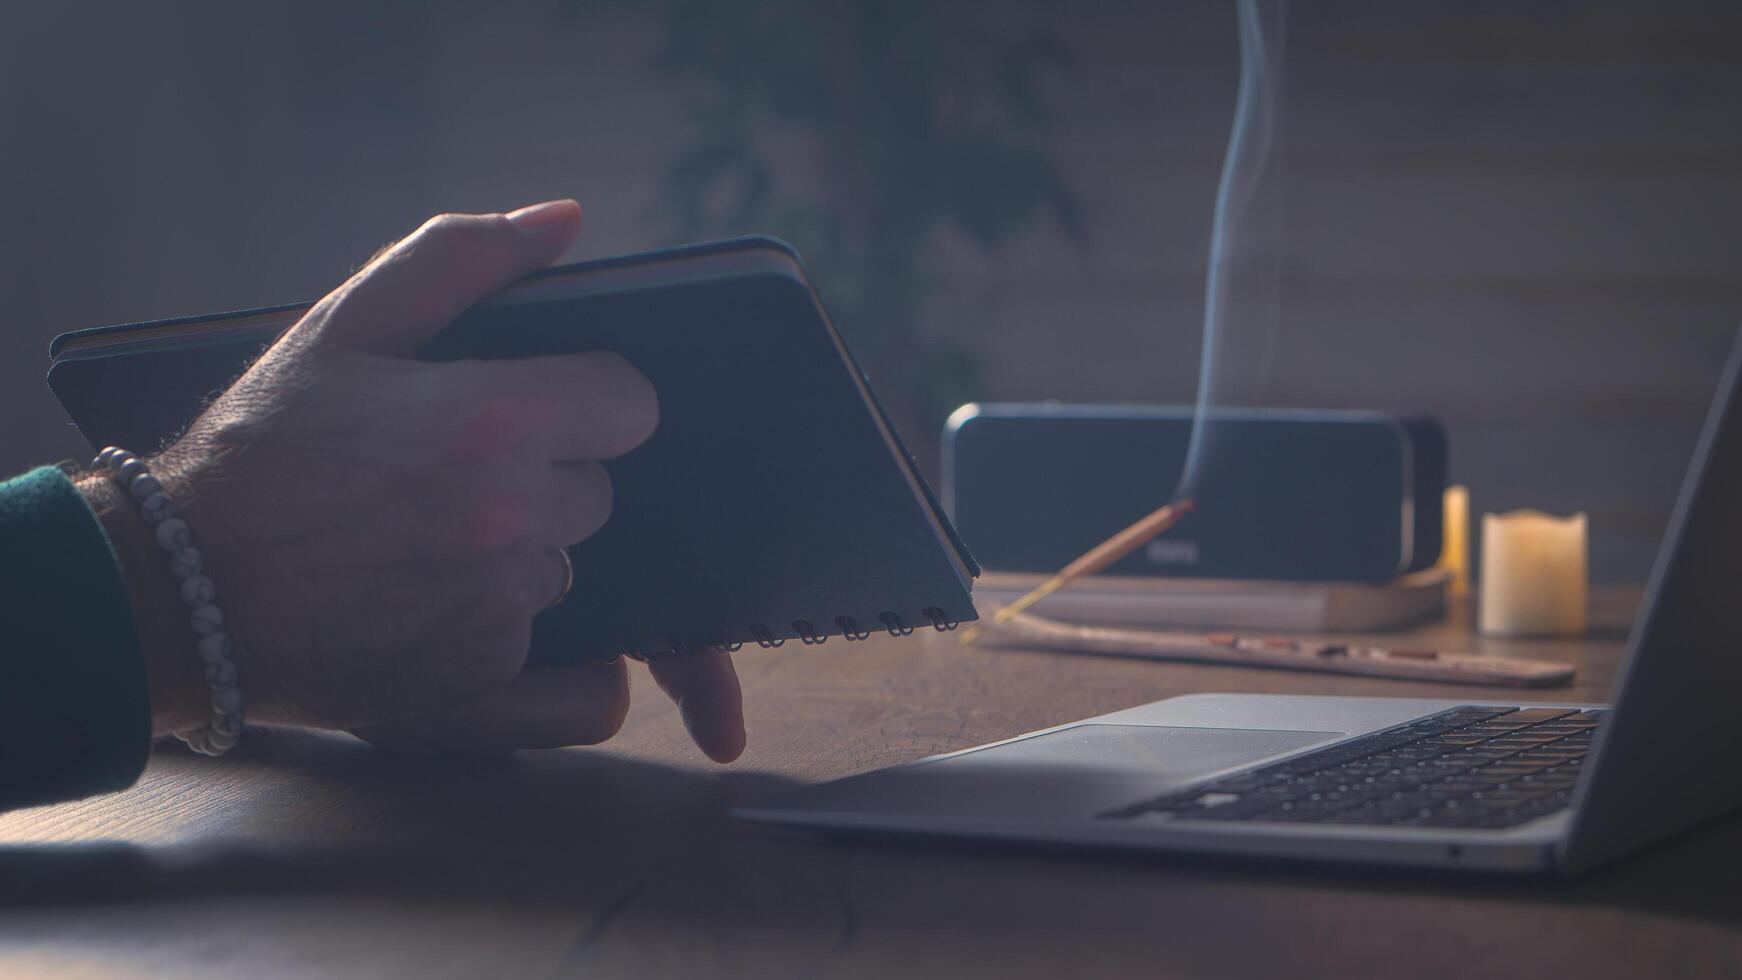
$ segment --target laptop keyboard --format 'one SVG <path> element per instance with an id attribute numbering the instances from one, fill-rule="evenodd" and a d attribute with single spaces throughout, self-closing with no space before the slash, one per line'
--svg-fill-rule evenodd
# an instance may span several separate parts
<path id="1" fill-rule="evenodd" d="M 1477 706 L 1461 706 L 1411 723 L 1101 814 L 1105 818 L 1501 829 L 1542 817 L 1566 807 L 1604 711 Z"/>

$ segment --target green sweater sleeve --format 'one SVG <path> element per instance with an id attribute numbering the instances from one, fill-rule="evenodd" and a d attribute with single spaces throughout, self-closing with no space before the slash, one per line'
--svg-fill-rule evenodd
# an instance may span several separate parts
<path id="1" fill-rule="evenodd" d="M 124 788 L 137 779 L 144 766 L 150 743 L 150 710 L 148 682 L 128 593 L 113 549 L 95 514 L 64 472 L 45 466 L 0 484 L 0 808 L 12 808 L 70 799 Z"/>

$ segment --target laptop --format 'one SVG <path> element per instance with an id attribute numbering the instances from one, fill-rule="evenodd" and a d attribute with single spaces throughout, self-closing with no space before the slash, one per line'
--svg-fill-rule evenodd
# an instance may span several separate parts
<path id="1" fill-rule="evenodd" d="M 1740 333 L 1721 378 L 1656 562 L 1608 705 L 1519 701 L 1208 694 L 1179 697 L 796 791 L 733 811 L 742 819 L 796 827 L 1288 860 L 1518 872 L 1576 873 L 1742 805 L 1742 642 L 1742 414 L 1737 395 L 1742 346 Z"/>

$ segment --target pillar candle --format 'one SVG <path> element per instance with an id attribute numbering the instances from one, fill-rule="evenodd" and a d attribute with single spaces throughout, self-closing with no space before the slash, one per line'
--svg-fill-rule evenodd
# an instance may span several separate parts
<path id="1" fill-rule="evenodd" d="M 1587 566 L 1587 518 L 1583 512 L 1564 518 L 1527 510 L 1483 515 L 1479 615 L 1481 632 L 1506 635 L 1574 635 L 1586 630 L 1588 577 Z"/>

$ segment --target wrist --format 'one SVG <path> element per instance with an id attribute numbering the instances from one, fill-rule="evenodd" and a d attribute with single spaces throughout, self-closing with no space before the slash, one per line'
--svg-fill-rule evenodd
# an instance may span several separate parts
<path id="1" fill-rule="evenodd" d="M 209 697 L 186 608 L 178 590 L 177 581 L 134 501 L 106 476 L 92 475 L 77 479 L 76 486 L 91 505 L 105 531 L 118 560 L 131 604 L 138 641 L 147 671 L 155 736 L 189 729 L 201 723 L 209 711 Z"/>

